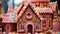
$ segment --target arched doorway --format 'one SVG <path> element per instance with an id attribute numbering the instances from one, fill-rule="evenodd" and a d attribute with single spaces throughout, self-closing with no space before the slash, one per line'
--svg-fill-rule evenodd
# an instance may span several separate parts
<path id="1" fill-rule="evenodd" d="M 27 27 L 27 33 L 31 33 L 32 34 L 33 32 L 33 26 L 29 24 Z"/>

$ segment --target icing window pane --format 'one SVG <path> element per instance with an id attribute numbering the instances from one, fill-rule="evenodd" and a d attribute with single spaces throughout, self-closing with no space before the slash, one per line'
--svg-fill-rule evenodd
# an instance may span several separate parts
<path id="1" fill-rule="evenodd" d="M 40 29 L 40 26 L 38 25 L 36 25 L 36 29 Z"/>
<path id="2" fill-rule="evenodd" d="M 24 27 L 25 26 L 21 25 L 21 29 L 24 29 Z"/>

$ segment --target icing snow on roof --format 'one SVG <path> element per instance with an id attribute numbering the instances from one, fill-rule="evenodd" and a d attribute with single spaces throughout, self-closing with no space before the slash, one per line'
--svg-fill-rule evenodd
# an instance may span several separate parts
<path id="1" fill-rule="evenodd" d="M 12 12 L 8 12 L 7 15 L 6 13 L 2 22 L 5 23 L 15 22 L 16 15 Z"/>
<path id="2" fill-rule="evenodd" d="M 36 14 L 36 12 L 43 13 L 53 13 L 52 9 L 50 8 L 36 8 L 34 9 Z"/>

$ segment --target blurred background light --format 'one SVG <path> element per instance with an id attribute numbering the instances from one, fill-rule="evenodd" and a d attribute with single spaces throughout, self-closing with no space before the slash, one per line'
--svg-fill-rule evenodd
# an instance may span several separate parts
<path id="1" fill-rule="evenodd" d="M 21 0 L 14 0 L 14 4 L 18 5 L 19 4 L 23 1 Z"/>

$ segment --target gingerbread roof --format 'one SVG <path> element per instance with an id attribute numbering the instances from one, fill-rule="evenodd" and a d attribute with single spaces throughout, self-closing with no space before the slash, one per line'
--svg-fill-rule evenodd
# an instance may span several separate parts
<path id="1" fill-rule="evenodd" d="M 32 8 L 31 8 L 30 4 L 26 4 L 28 5 L 24 5 L 19 14 L 16 19 L 17 22 L 21 17 L 27 8 L 30 7 L 35 15 L 39 18 L 38 19 L 40 19 L 39 16 L 39 14 L 38 16 Z"/>
<path id="2" fill-rule="evenodd" d="M 50 0 L 29 0 L 29 2 L 50 2 Z"/>

